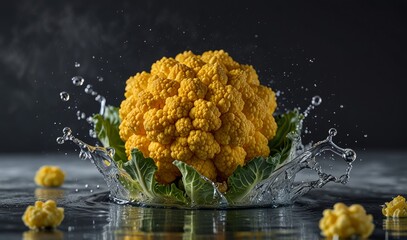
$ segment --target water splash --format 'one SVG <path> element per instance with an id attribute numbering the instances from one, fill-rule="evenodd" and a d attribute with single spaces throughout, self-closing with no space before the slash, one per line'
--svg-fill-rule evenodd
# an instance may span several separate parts
<path id="1" fill-rule="evenodd" d="M 214 207 L 224 208 L 227 207 L 245 207 L 278 205 L 282 205 L 291 203 L 304 194 L 315 188 L 320 188 L 329 182 L 340 183 L 344 184 L 348 181 L 352 167 L 352 163 L 356 158 L 356 153 L 351 149 L 345 149 L 338 146 L 333 142 L 333 138 L 338 132 L 333 128 L 329 130 L 329 136 L 324 140 L 318 142 L 308 149 L 298 154 L 298 145 L 302 145 L 300 137 L 296 135 L 290 136 L 293 140 L 290 154 L 285 163 L 279 166 L 269 178 L 256 185 L 247 196 L 243 204 L 229 204 L 224 194 L 220 191 L 215 183 L 211 182 L 214 190 L 214 195 L 219 201 Z M 117 165 L 113 158 L 115 151 L 113 148 L 107 148 L 91 146 L 74 137 L 70 128 L 66 127 L 63 130 L 63 136 L 57 138 L 57 143 L 62 144 L 67 141 L 71 141 L 77 145 L 80 149 L 79 157 L 84 160 L 89 159 L 97 168 L 102 175 L 110 191 L 111 198 L 117 203 L 124 204 L 124 203 L 135 202 L 145 205 L 154 205 L 161 204 L 145 196 L 141 193 L 135 197 L 133 193 L 132 195 L 120 179 L 131 179 L 128 173 Z M 320 166 L 317 157 L 328 151 L 339 156 L 346 162 L 348 166 L 344 174 L 340 176 L 336 176 L 324 172 Z M 305 169 L 311 169 L 317 173 L 318 179 L 311 181 L 298 183 L 294 181 L 296 174 Z M 189 206 L 177 206 L 180 207 L 200 207 L 191 202 Z"/>
<path id="2" fill-rule="evenodd" d="M 102 175 L 110 191 L 110 193 L 113 198 L 124 199 L 129 199 L 129 192 L 122 184 L 119 177 L 130 177 L 125 171 L 118 167 L 116 163 L 113 159 L 114 150 L 107 148 L 91 146 L 73 136 L 72 131 L 69 127 L 65 127 L 62 132 L 63 132 L 63 136 L 57 138 L 56 140 L 58 144 L 62 144 L 67 141 L 70 141 L 77 145 L 80 149 L 79 158 L 83 160 L 89 160 L 95 165 L 98 170 Z"/>
<path id="3" fill-rule="evenodd" d="M 99 94 L 94 90 L 92 85 L 90 84 L 88 84 L 84 90 L 85 92 L 86 93 L 92 96 L 95 96 L 95 100 L 100 103 L 100 110 L 99 114 L 101 115 L 105 115 L 104 114 L 106 103 L 106 98 L 103 96 Z"/>
<path id="4" fill-rule="evenodd" d="M 328 132 L 329 134 L 327 138 L 314 144 L 311 148 L 296 156 L 291 154 L 289 159 L 273 173 L 271 177 L 260 183 L 254 188 L 248 198 L 250 203 L 253 204 L 263 205 L 271 202 L 278 205 L 290 203 L 314 188 L 320 188 L 329 182 L 341 183 L 344 184 L 348 181 L 352 167 L 352 163 L 356 158 L 356 153 L 351 149 L 345 149 L 338 146 L 333 142 L 333 138 L 337 133 L 337 129 L 331 128 Z M 329 151 L 341 157 L 348 165 L 345 173 L 340 176 L 335 176 L 324 172 L 316 158 L 326 151 Z M 296 174 L 305 169 L 310 169 L 316 172 L 318 176 L 318 179 L 313 181 L 297 183 L 294 182 Z M 293 143 L 292 150 L 296 149 L 296 145 L 301 144 L 301 139 L 296 139 Z"/>

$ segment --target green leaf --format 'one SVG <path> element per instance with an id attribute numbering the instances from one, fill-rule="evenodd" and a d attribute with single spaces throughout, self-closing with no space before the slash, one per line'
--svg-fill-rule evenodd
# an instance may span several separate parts
<path id="1" fill-rule="evenodd" d="M 257 184 L 271 176 L 276 167 L 284 162 L 289 155 L 292 144 L 292 140 L 288 135 L 292 133 L 295 133 L 301 130 L 301 121 L 303 117 L 296 108 L 295 110 L 276 116 L 276 121 L 278 128 L 275 136 L 268 144 L 270 151 L 270 155 L 268 158 L 258 157 L 250 161 L 243 167 L 239 166 L 228 179 L 228 190 L 225 195 L 230 203 L 235 204 L 244 203 L 252 190 Z"/>
<path id="2" fill-rule="evenodd" d="M 120 137 L 119 132 L 120 119 L 119 117 L 118 108 L 111 106 L 107 106 L 105 109 L 104 115 L 97 114 L 93 116 L 94 129 L 100 142 L 102 143 L 104 147 L 110 147 L 115 149 L 115 154 L 112 158 L 117 162 L 127 162 L 127 157 L 125 151 L 124 143 Z"/>
<path id="3" fill-rule="evenodd" d="M 133 149 L 131 154 L 132 158 L 131 160 L 123 164 L 122 167 L 130 176 L 133 180 L 129 186 L 136 189 L 142 193 L 148 199 L 142 199 L 150 202 L 171 203 L 186 203 L 187 201 L 184 192 L 177 188 L 175 184 L 168 185 L 164 185 L 157 183 L 154 176 L 157 168 L 152 158 L 144 158 L 143 154 L 139 150 L 135 148 Z"/>
<path id="4" fill-rule="evenodd" d="M 295 133 L 300 134 L 301 128 L 301 122 L 304 117 L 296 108 L 295 110 L 279 115 L 275 117 L 278 128 L 275 137 L 269 141 L 268 145 L 270 150 L 270 156 L 277 154 L 277 153 L 281 155 L 279 164 L 282 164 L 286 160 L 289 155 L 292 143 L 292 139 L 288 135 L 291 133 Z"/>
<path id="5" fill-rule="evenodd" d="M 223 201 L 222 198 L 223 197 L 218 191 L 213 182 L 203 176 L 199 173 L 192 167 L 183 162 L 175 160 L 173 164 L 178 167 L 182 174 L 182 179 L 185 190 L 187 194 L 191 201 L 191 205 L 209 206 L 213 206 L 217 205 Z"/>
<path id="6" fill-rule="evenodd" d="M 225 195 L 229 203 L 236 204 L 245 202 L 246 198 L 254 187 L 259 183 L 267 178 L 271 175 L 280 159 L 280 155 L 276 154 L 274 157 L 270 157 L 266 158 L 262 157 L 258 157 L 254 159 L 249 162 L 243 167 L 239 166 L 228 179 L 228 183 L 229 189 Z"/>
<path id="7" fill-rule="evenodd" d="M 149 198 L 154 199 L 155 195 L 153 191 L 156 183 L 154 175 L 157 169 L 152 158 L 144 158 L 141 152 L 137 149 L 133 149 L 131 155 L 132 155 L 132 159 L 125 163 L 122 166 L 135 182 L 135 186 Z"/>

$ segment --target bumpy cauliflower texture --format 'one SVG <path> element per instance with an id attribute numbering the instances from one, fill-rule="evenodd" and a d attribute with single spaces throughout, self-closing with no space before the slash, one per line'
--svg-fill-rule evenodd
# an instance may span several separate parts
<path id="1" fill-rule="evenodd" d="M 390 202 L 386 202 L 382 209 L 382 212 L 384 216 L 389 217 L 396 217 L 394 218 L 403 217 L 407 217 L 407 203 L 405 198 L 399 195 L 396 197 L 391 201 Z"/>
<path id="2" fill-rule="evenodd" d="M 371 235 L 374 229 L 373 218 L 371 214 L 367 215 L 363 206 L 358 204 L 354 204 L 349 207 L 342 203 L 336 203 L 333 210 L 329 209 L 324 210 L 323 214 L 323 218 L 320 220 L 319 225 L 322 235 L 330 239 L 335 237 L 344 238 L 348 238 L 352 236 L 357 236 L 364 239 Z"/>
<path id="3" fill-rule="evenodd" d="M 51 166 L 45 165 L 40 168 L 36 173 L 34 180 L 37 185 L 47 187 L 57 187 L 61 186 L 64 182 L 65 176 L 64 172 L 57 166 Z"/>
<path id="4" fill-rule="evenodd" d="M 239 165 L 243 165 L 255 157 L 269 155 L 268 141 L 275 136 L 277 127 L 273 114 L 277 106 L 275 95 L 271 88 L 261 85 L 256 72 L 252 66 L 237 63 L 224 51 L 206 51 L 201 55 L 196 55 L 189 51 L 179 54 L 174 58 L 163 58 L 152 65 L 150 72 L 140 72 L 126 81 L 125 99 L 121 104 L 119 112 L 121 120 L 120 128 L 120 136 L 125 142 L 126 152 L 129 158 L 132 148 L 138 148 L 145 157 L 151 157 L 157 165 L 156 179 L 162 183 L 170 183 L 180 176 L 180 171 L 171 163 L 175 160 L 186 162 L 203 175 L 214 181 L 225 181 Z"/>
<path id="5" fill-rule="evenodd" d="M 45 202 L 37 201 L 35 202 L 35 206 L 28 206 L 22 218 L 25 225 L 31 229 L 53 228 L 59 226 L 64 218 L 64 209 L 56 206 L 56 202 L 52 200 L 49 200 Z"/>

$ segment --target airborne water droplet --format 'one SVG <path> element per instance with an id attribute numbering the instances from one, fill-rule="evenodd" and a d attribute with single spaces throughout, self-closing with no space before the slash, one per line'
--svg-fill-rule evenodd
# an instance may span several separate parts
<path id="1" fill-rule="evenodd" d="M 315 96 L 313 97 L 311 103 L 313 104 L 311 105 L 318 106 L 322 103 L 322 99 L 321 97 L 317 95 L 318 96 Z"/>
<path id="2" fill-rule="evenodd" d="M 58 137 L 56 140 L 57 143 L 59 144 L 63 144 L 64 142 L 64 138 L 62 137 Z"/>
<path id="3" fill-rule="evenodd" d="M 70 97 L 68 93 L 64 91 L 62 92 L 60 92 L 60 97 L 62 101 L 68 101 Z"/>
<path id="4" fill-rule="evenodd" d="M 330 128 L 328 132 L 330 136 L 336 136 L 337 134 L 337 130 L 334 128 Z"/>
<path id="5" fill-rule="evenodd" d="M 82 86 L 84 82 L 84 78 L 81 76 L 74 76 L 73 78 L 72 76 L 72 80 L 71 78 L 73 84 L 76 86 Z"/>
<path id="6" fill-rule="evenodd" d="M 97 76 L 98 81 L 101 82 L 105 79 L 104 78 L 100 76 Z"/>
<path id="7" fill-rule="evenodd" d="M 84 89 L 85 93 L 90 94 L 93 92 L 92 86 L 93 87 L 92 85 L 88 84 L 85 89 L 85 91 Z"/>
<path id="8" fill-rule="evenodd" d="M 356 160 L 356 154 L 354 150 L 350 149 L 346 149 L 344 155 L 343 153 L 343 157 L 345 160 L 346 161 L 350 163 Z"/>
<path id="9" fill-rule="evenodd" d="M 80 67 L 80 63 L 76 62 L 75 62 L 74 66 L 77 68 Z"/>
<path id="10" fill-rule="evenodd" d="M 65 127 L 64 129 L 63 127 L 63 132 L 64 136 L 68 137 L 72 135 L 72 131 L 69 127 Z"/>

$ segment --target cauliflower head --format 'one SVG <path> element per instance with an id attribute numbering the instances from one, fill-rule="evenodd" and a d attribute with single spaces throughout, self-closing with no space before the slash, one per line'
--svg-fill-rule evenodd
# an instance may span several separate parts
<path id="1" fill-rule="evenodd" d="M 277 105 L 275 94 L 271 88 L 260 84 L 257 73 L 253 67 L 249 65 L 240 64 L 232 59 L 227 52 L 221 50 L 204 52 L 201 56 L 188 51 L 179 54 L 174 58 L 165 57 L 153 64 L 149 72 L 144 71 L 133 76 L 127 80 L 124 94 L 125 98 L 121 103 L 119 113 L 121 120 L 119 128 L 120 136 L 125 143 L 126 153 L 129 159 L 132 148 L 137 148 L 143 153 L 144 157 L 151 157 L 155 162 L 157 167 L 156 178 L 159 182 L 166 184 L 173 182 L 180 174 L 179 170 L 171 163 L 175 160 L 183 161 L 211 180 L 221 182 L 226 180 L 240 164 L 240 167 L 257 156 L 268 156 L 270 152 L 267 143 L 275 136 L 277 128 L 273 115 Z"/>
<path id="2" fill-rule="evenodd" d="M 36 201 L 34 206 L 28 206 L 22 218 L 25 225 L 31 229 L 35 229 L 52 228 L 59 226 L 64 218 L 64 209 L 60 207 L 57 207 L 55 200 L 49 200 L 45 202 L 40 201 Z"/>

